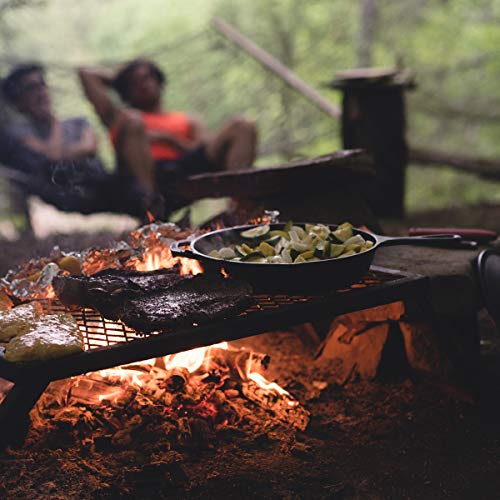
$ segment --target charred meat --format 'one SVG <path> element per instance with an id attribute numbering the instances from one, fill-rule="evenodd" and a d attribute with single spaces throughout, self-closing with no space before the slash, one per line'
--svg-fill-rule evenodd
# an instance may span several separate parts
<path id="1" fill-rule="evenodd" d="M 243 311 L 254 302 L 250 284 L 232 279 L 225 279 L 220 275 L 202 274 L 195 276 L 181 276 L 176 268 L 150 272 L 138 272 L 109 269 L 87 277 L 60 276 L 54 279 L 54 288 L 59 299 L 66 305 L 77 305 L 97 309 L 104 317 L 114 320 L 119 320 L 134 329 L 145 333 L 200 324 Z"/>
<path id="2" fill-rule="evenodd" d="M 251 286 L 244 282 L 231 279 L 225 279 L 219 275 L 200 274 L 189 281 L 179 282 L 166 291 L 133 298 L 124 302 L 120 318 L 125 324 L 135 329 L 146 333 L 158 330 L 191 326 L 195 323 L 200 324 L 241 312 L 254 303 Z"/>
<path id="3" fill-rule="evenodd" d="M 54 289 L 60 301 L 66 305 L 76 305 L 98 309 L 106 317 L 113 319 L 118 319 L 122 303 L 128 299 L 162 290 L 166 290 L 177 283 L 191 279 L 191 276 L 181 276 L 176 268 L 147 272 L 140 272 L 110 269 L 99 272 L 91 276 L 59 276 L 53 279 Z"/>

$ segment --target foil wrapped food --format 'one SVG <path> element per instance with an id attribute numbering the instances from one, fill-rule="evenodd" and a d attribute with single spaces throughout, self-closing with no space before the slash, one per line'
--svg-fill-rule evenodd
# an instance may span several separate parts
<path id="1" fill-rule="evenodd" d="M 119 241 L 110 247 L 102 248 L 90 248 L 77 252 L 64 253 L 56 246 L 48 257 L 29 261 L 22 267 L 9 271 L 5 277 L 0 280 L 0 287 L 9 295 L 23 301 L 38 299 L 51 299 L 55 297 L 52 281 L 55 276 L 62 275 L 77 275 L 82 274 L 88 276 L 106 269 L 123 269 L 144 271 L 146 267 L 150 270 L 169 266 L 174 264 L 165 259 L 166 254 L 170 255 L 170 243 L 175 240 L 188 239 L 199 233 L 189 230 L 183 231 L 173 223 L 153 223 L 144 226 L 130 233 L 127 241 Z M 152 255 L 161 257 L 154 260 L 155 265 L 150 265 Z"/>
<path id="2" fill-rule="evenodd" d="M 44 361 L 74 354 L 83 351 L 83 342 L 82 335 L 78 326 L 73 317 L 68 314 L 62 314 L 58 315 L 49 315 L 41 316 L 31 324 L 30 328 L 24 333 L 15 337 L 6 345 L 4 358 L 7 362 L 19 362 Z"/>

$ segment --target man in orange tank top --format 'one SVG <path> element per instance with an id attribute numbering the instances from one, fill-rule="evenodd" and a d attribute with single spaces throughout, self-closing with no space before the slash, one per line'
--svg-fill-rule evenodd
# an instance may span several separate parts
<path id="1" fill-rule="evenodd" d="M 257 137 L 254 123 L 242 118 L 235 118 L 224 124 L 217 133 L 210 135 L 200 120 L 183 112 L 170 112 L 163 109 L 162 104 L 163 91 L 166 85 L 166 76 L 154 63 L 146 59 L 136 59 L 124 65 L 118 72 L 113 73 L 103 69 L 81 68 L 78 73 L 86 95 L 109 133 L 116 152 L 118 169 L 124 176 L 134 176 L 145 190 L 152 195 L 160 191 L 165 197 L 170 209 L 186 204 L 175 192 L 175 182 L 181 177 L 209 171 L 224 170 L 236 170 L 250 167 L 255 160 Z M 111 94 L 114 89 L 124 105 L 117 105 Z"/>

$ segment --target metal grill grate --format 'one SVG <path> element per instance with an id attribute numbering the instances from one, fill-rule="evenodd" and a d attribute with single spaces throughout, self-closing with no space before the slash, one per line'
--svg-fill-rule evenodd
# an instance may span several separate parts
<path id="1" fill-rule="evenodd" d="M 137 332 L 118 321 L 114 321 L 103 318 L 99 312 L 91 309 L 68 309 L 58 302 L 52 301 L 43 302 L 44 308 L 47 313 L 55 313 L 70 312 L 78 323 L 84 339 L 85 351 L 110 346 L 122 342 L 129 342 L 150 335 L 155 335 L 160 332 L 148 334 Z M 257 303 L 239 315 L 246 316 L 258 314 L 263 311 L 276 310 L 296 304 L 302 304 L 323 296 L 319 295 L 256 295 Z M 401 275 L 372 269 L 365 278 L 345 289 L 337 290 L 334 294 L 352 293 L 356 290 L 388 284 L 401 280 Z"/>

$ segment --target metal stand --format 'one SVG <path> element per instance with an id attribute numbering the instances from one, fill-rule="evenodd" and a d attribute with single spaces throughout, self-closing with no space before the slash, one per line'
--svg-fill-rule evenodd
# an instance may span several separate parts
<path id="1" fill-rule="evenodd" d="M 30 422 L 29 413 L 50 382 L 44 379 L 34 379 L 32 382 L 16 383 L 7 395 L 0 407 L 0 450 L 7 446 L 19 446 L 23 443 L 30 426 Z"/>

